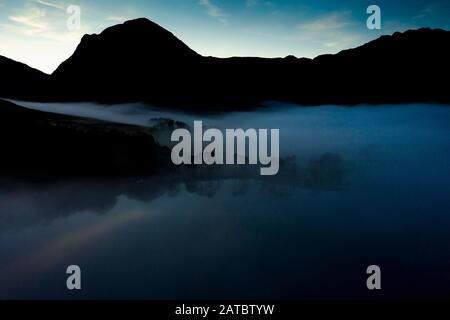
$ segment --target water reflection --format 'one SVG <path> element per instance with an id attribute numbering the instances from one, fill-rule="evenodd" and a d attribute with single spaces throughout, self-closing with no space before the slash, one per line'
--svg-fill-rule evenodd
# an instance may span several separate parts
<path id="1" fill-rule="evenodd" d="M 223 186 L 223 180 L 233 180 L 232 196 L 244 196 L 251 189 L 263 190 L 277 196 L 292 194 L 298 188 L 330 189 L 337 188 L 342 184 L 345 170 L 343 159 L 339 154 L 326 153 L 316 159 L 312 159 L 304 166 L 297 164 L 295 157 L 287 157 L 281 160 L 281 173 L 272 177 L 259 176 L 258 168 L 250 166 L 187 166 L 182 168 L 173 166 L 168 172 L 160 172 L 148 177 L 135 177 L 115 179 L 78 179 L 26 181 L 6 180 L 0 181 L 0 230 L 5 230 L 33 225 L 37 223 L 49 223 L 55 218 L 68 216 L 75 213 L 87 211 L 104 214 L 110 211 L 116 205 L 119 195 L 143 202 L 150 202 L 164 195 L 172 197 L 178 196 L 181 190 L 204 197 L 213 198 Z"/>

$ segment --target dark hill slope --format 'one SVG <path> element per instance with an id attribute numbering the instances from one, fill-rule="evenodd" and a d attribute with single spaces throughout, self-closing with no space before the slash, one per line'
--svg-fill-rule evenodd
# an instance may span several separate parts
<path id="1" fill-rule="evenodd" d="M 169 150 L 158 146 L 152 137 L 144 132 L 142 128 L 132 126 L 120 125 L 88 119 L 49 113 L 27 109 L 5 101 L 0 100 L 0 171 L 1 176 L 33 175 L 46 177 L 62 175 L 69 176 L 108 176 L 142 174 L 152 174 L 160 165 L 167 165 L 170 160 Z"/>
<path id="2" fill-rule="evenodd" d="M 50 76 L 38 70 L 32 68 L 24 64 L 2 56 L 0 56 L 0 97 L 12 97 L 24 99 L 30 99 L 43 98 L 47 97 L 44 93 L 45 85 Z"/>

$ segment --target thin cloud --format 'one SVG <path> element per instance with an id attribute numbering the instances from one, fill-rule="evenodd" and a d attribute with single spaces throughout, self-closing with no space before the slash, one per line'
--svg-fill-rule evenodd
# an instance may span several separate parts
<path id="1" fill-rule="evenodd" d="M 343 11 L 341 12 L 335 12 L 325 15 L 319 17 L 315 19 L 298 25 L 297 28 L 299 30 L 311 32 L 322 32 L 326 31 L 343 29 L 349 27 L 353 24 L 349 19 L 351 14 L 349 11 Z"/>
<path id="2" fill-rule="evenodd" d="M 61 42 L 73 41 L 78 38 L 81 37 L 82 33 L 87 31 L 88 27 L 85 23 L 80 30 L 69 32 L 65 24 L 67 17 L 65 11 L 48 11 L 43 7 L 40 6 L 35 2 L 28 4 L 25 8 L 9 16 L 8 18 L 10 22 L 0 25 L 3 29 L 13 33 L 29 36 L 39 37 Z"/>
<path id="3" fill-rule="evenodd" d="M 413 19 L 419 19 L 434 15 L 437 11 L 438 13 L 442 6 L 440 3 L 432 3 L 428 5 L 427 5 L 419 14 L 413 17 Z"/>
<path id="4" fill-rule="evenodd" d="M 246 0 L 246 6 L 249 7 L 253 7 L 258 5 L 259 4 L 259 0 Z"/>
<path id="5" fill-rule="evenodd" d="M 49 7 L 55 8 L 60 10 L 64 10 L 65 8 L 64 4 L 60 2 L 54 2 L 41 0 L 37 0 L 36 2 L 42 5 Z"/>
<path id="6" fill-rule="evenodd" d="M 311 19 L 296 26 L 296 38 L 306 45 L 317 48 L 317 51 L 323 53 L 333 53 L 328 51 L 330 50 L 336 52 L 356 44 L 360 41 L 360 36 L 354 27 L 356 23 L 352 20 L 351 11 L 337 11 Z"/>
<path id="7" fill-rule="evenodd" d="M 208 15 L 216 19 L 222 23 L 227 24 L 228 22 L 226 18 L 227 16 L 223 11 L 223 10 L 216 5 L 211 2 L 211 0 L 200 0 L 199 3 L 202 6 L 206 7 Z"/>
<path id="8" fill-rule="evenodd" d="M 9 19 L 17 24 L 22 27 L 23 33 L 31 35 L 37 33 L 48 30 L 49 27 L 48 22 L 45 21 L 46 14 L 44 10 L 40 10 L 39 8 L 33 6 L 25 10 L 22 14 L 9 16 Z"/>
<path id="9" fill-rule="evenodd" d="M 270 1 L 252 0 L 246 0 L 245 3 L 246 7 L 250 7 L 248 8 L 259 6 L 271 6 L 274 4 Z"/>

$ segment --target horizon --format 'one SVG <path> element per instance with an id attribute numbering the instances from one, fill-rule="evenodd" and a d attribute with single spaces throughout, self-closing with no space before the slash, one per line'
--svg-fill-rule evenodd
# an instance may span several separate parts
<path id="1" fill-rule="evenodd" d="M 26 0 L 14 3 L 9 0 L 0 0 L 0 40 L 2 44 L 0 55 L 26 64 L 31 67 L 50 74 L 64 61 L 72 55 L 84 34 L 97 34 L 111 26 L 138 18 L 145 17 L 171 32 L 192 49 L 202 55 L 223 58 L 236 56 L 273 58 L 291 56 L 313 58 L 323 54 L 333 54 L 349 48 L 357 47 L 381 36 L 426 27 L 437 29 L 450 30 L 447 9 L 450 5 L 444 1 L 437 1 L 430 4 L 420 0 L 413 1 L 406 6 L 379 1 L 382 17 L 382 30 L 369 30 L 366 26 L 368 3 L 357 0 L 349 1 L 346 7 L 334 1 L 292 1 L 288 0 L 264 1 L 259 0 L 235 1 L 205 0 L 184 1 L 174 0 L 169 4 L 157 0 L 149 2 L 131 1 L 124 5 L 116 1 L 100 1 L 94 5 L 83 1 L 66 2 L 49 0 Z M 81 25 L 75 30 L 67 30 L 66 21 L 70 15 L 67 11 L 68 5 L 76 5 L 80 7 Z"/>
<path id="2" fill-rule="evenodd" d="M 299 59 L 301 58 L 314 59 L 320 56 L 325 55 L 332 54 L 336 54 L 342 51 L 359 47 L 361 45 L 354 47 L 344 48 L 334 53 L 322 53 L 316 56 L 310 57 L 301 57 L 293 55 L 281 56 L 274 57 L 252 56 L 246 56 L 245 57 L 258 58 L 284 58 L 288 56 L 294 56 Z M 0 54 L 2 56 L 6 58 L 11 59 L 17 62 L 22 63 L 32 68 L 42 72 L 48 75 L 51 75 L 66 59 L 62 60 L 58 65 L 54 71 L 53 69 L 50 73 L 27 64 L 24 62 L 13 59 L 4 55 Z M 415 29 L 410 29 L 400 32 L 403 33 L 409 31 L 414 31 L 427 28 L 429 27 L 422 27 Z M 108 29 L 107 28 L 123 24 L 125 21 L 122 23 L 115 24 L 105 28 L 104 30 Z M 245 56 L 229 56 L 231 57 L 216 57 L 218 58 L 222 58 L 243 57 Z M 367 43 L 379 39 L 382 35 L 368 41 Z M 68 58 L 74 53 L 79 44 L 78 42 L 73 52 L 66 58 Z M 448 30 L 437 28 L 430 28 L 432 30 L 439 30 L 450 31 Z M 126 21 L 130 21 L 140 19 L 144 19 L 142 18 L 149 19 L 144 17 L 132 19 Z M 390 36 L 399 31 L 395 31 L 392 33 L 386 35 Z M 185 43 L 183 40 L 178 38 L 180 40 L 184 43 L 189 46 L 189 44 Z M 94 35 L 92 34 L 83 34 L 86 35 Z M 100 34 L 100 32 L 94 34 Z M 161 27 L 165 29 L 162 25 Z M 365 43 L 362 43 L 363 46 Z M 206 55 L 201 55 L 204 56 Z"/>

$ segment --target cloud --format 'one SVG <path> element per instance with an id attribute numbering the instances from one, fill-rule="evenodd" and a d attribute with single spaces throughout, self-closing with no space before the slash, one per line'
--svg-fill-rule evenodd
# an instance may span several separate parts
<path id="1" fill-rule="evenodd" d="M 304 23 L 298 25 L 297 29 L 310 32 L 322 32 L 326 31 L 343 29 L 348 27 L 352 25 L 353 23 L 349 21 L 351 14 L 349 11 L 341 11 L 339 12 L 335 12 L 321 16 L 317 18 Z"/>
<path id="2" fill-rule="evenodd" d="M 329 53 L 330 48 L 334 52 L 347 48 L 356 44 L 361 40 L 361 36 L 355 27 L 356 23 L 352 20 L 351 11 L 336 11 L 320 16 L 299 24 L 296 27 L 296 37 L 306 45 L 317 48 L 317 52 Z"/>
<path id="3" fill-rule="evenodd" d="M 441 9 L 442 5 L 439 3 L 430 3 L 432 4 L 428 4 L 423 10 L 421 10 L 419 14 L 413 17 L 413 19 L 419 19 L 427 17 L 433 15 Z"/>
<path id="4" fill-rule="evenodd" d="M 36 0 L 36 2 L 42 5 L 49 7 L 55 8 L 60 10 L 64 10 L 65 8 L 64 4 L 60 2 L 55 2 L 40 0 Z"/>
<path id="5" fill-rule="evenodd" d="M 274 4 L 270 1 L 252 0 L 246 0 L 245 3 L 246 7 L 250 7 L 249 8 L 258 6 L 262 5 L 263 6 L 271 6 Z"/>
<path id="6" fill-rule="evenodd" d="M 199 3 L 202 6 L 206 7 L 208 15 L 216 19 L 222 23 L 227 24 L 228 22 L 226 18 L 227 16 L 223 11 L 223 10 L 216 5 L 211 2 L 211 0 L 200 0 Z"/>
<path id="7" fill-rule="evenodd" d="M 9 19 L 19 25 L 19 27 L 22 31 L 24 33 L 28 35 L 32 35 L 38 33 L 48 30 L 49 26 L 48 22 L 45 20 L 46 16 L 45 11 L 38 8 L 34 6 L 30 6 L 24 11 L 21 14 L 9 16 Z"/>
<path id="8" fill-rule="evenodd" d="M 7 31 L 8 33 L 43 38 L 60 42 L 72 42 L 78 38 L 89 29 L 87 25 L 83 24 L 81 29 L 76 31 L 77 32 L 68 30 L 66 26 L 67 16 L 66 12 L 61 10 L 47 10 L 48 5 L 40 6 L 36 0 L 28 3 L 23 9 L 17 10 L 8 17 L 10 23 L 4 23 L 0 25 L 0 27 Z"/>

